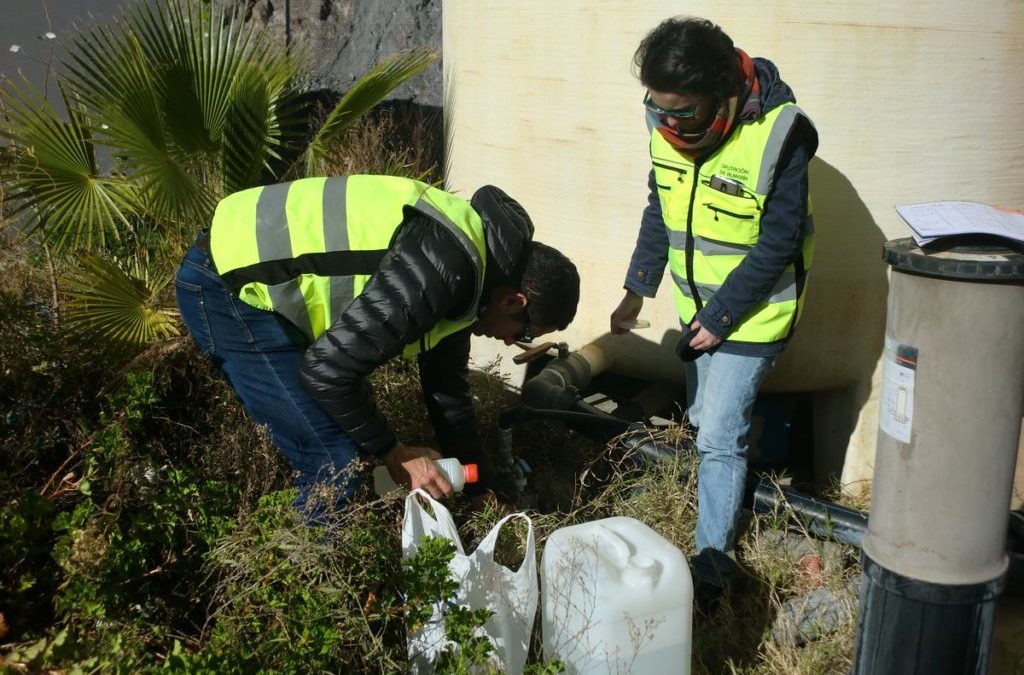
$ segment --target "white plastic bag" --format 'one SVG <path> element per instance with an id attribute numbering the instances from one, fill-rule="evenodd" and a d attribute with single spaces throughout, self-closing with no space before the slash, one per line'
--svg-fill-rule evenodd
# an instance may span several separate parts
<path id="1" fill-rule="evenodd" d="M 486 635 L 494 645 L 492 665 L 502 671 L 516 675 L 522 673 L 526 662 L 539 595 L 535 551 L 535 538 L 531 520 L 523 513 L 512 514 L 500 519 L 471 554 L 465 555 L 455 524 L 448 510 L 422 490 L 414 490 L 406 499 L 402 536 L 403 560 L 415 555 L 423 536 L 443 537 L 454 544 L 456 552 L 449 566 L 454 579 L 459 585 L 455 600 L 457 605 L 466 605 L 473 609 L 488 608 L 494 613 L 477 635 Z M 442 609 L 439 602 L 430 621 L 409 637 L 409 652 L 411 671 L 420 674 L 433 672 L 433 663 L 436 657 L 448 644 L 444 634 Z M 512 518 L 523 518 L 529 524 L 525 556 L 518 570 L 513 571 L 493 560 L 494 548 L 501 528 Z M 422 497 L 434 512 L 432 516 L 417 497 Z"/>

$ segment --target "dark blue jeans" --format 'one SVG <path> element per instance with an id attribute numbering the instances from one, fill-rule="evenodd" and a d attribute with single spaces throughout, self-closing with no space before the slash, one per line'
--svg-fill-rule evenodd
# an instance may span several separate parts
<path id="1" fill-rule="evenodd" d="M 347 470 L 357 454 L 357 446 L 309 395 L 301 384 L 299 372 L 306 345 L 301 333 L 276 313 L 257 309 L 239 300 L 223 283 L 214 269 L 201 236 L 185 256 L 176 276 L 177 300 L 184 322 L 203 353 L 210 358 L 226 378 L 254 421 L 268 427 L 274 442 L 294 471 L 294 484 L 297 490 L 296 506 L 310 522 L 318 520 L 327 505 L 346 503 L 355 490 L 356 481 Z"/>

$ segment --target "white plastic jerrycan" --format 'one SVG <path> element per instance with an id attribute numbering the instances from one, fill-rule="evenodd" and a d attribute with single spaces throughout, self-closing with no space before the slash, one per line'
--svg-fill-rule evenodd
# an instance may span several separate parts
<path id="1" fill-rule="evenodd" d="M 623 673 L 659 675 L 674 674 L 687 675 L 690 671 L 693 588 L 689 568 L 681 551 L 640 521 L 627 517 L 615 517 L 558 529 L 547 539 L 542 558 L 542 633 L 545 657 L 561 659 L 570 674 Z"/>

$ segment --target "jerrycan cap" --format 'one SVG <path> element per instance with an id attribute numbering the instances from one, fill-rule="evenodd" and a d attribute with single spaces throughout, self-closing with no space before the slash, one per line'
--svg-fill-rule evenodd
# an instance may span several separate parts
<path id="1" fill-rule="evenodd" d="M 468 484 L 472 484 L 478 482 L 479 478 L 478 469 L 478 464 L 467 464 L 463 466 L 465 482 Z"/>

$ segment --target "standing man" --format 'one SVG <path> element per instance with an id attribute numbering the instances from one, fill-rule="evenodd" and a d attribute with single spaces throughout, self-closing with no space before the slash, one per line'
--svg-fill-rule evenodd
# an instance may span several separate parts
<path id="1" fill-rule="evenodd" d="M 481 188 L 469 201 L 407 178 L 354 175 L 345 177 L 313 178 L 245 190 L 220 201 L 209 230 L 203 230 L 185 257 L 175 280 L 183 320 L 202 351 L 216 363 L 256 423 L 267 425 L 274 441 L 295 472 L 296 506 L 313 522 L 333 505 L 350 499 L 356 485 L 345 470 L 358 454 L 381 459 L 396 482 L 442 497 L 452 490 L 431 460 L 442 456 L 433 449 L 402 444 L 377 407 L 367 378 L 372 371 L 398 354 L 418 359 L 423 393 L 441 450 L 465 463 L 479 461 L 480 443 L 467 379 L 471 332 L 511 343 L 565 328 L 575 316 L 580 282 L 575 266 L 558 251 L 532 240 L 534 227 L 521 205 L 492 185 Z M 315 485 L 329 487 L 326 500 L 310 498 Z"/>
<path id="2" fill-rule="evenodd" d="M 644 38 L 634 57 L 644 87 L 652 166 L 648 181 L 650 192 L 625 284 L 626 295 L 611 315 L 612 333 L 627 332 L 619 325 L 638 316 L 645 297 L 654 297 L 667 262 L 684 335 L 677 350 L 686 363 L 688 415 L 697 432 L 696 444 L 701 457 L 698 478 L 697 556 L 691 561 L 697 580 L 695 594 L 700 611 L 712 611 L 734 566 L 735 533 L 746 475 L 747 441 L 751 411 L 758 387 L 792 335 L 800 314 L 813 250 L 813 232 L 808 187 L 808 163 L 817 148 L 817 132 L 770 60 L 749 57 L 716 25 L 707 20 L 674 18 L 664 21 Z"/>

